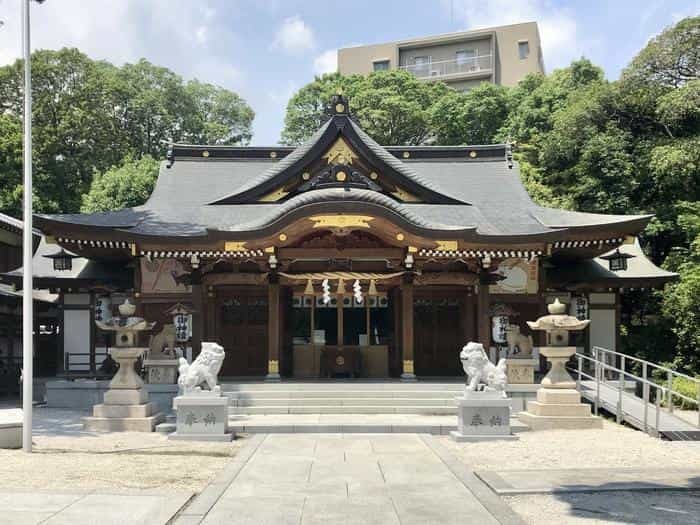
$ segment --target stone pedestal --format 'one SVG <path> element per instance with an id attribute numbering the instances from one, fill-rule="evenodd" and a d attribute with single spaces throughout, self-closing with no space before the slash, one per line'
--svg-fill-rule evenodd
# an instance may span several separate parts
<path id="1" fill-rule="evenodd" d="M 538 362 L 536 359 L 526 358 L 510 358 L 506 360 L 506 369 L 508 384 L 534 384 L 534 372 Z"/>
<path id="2" fill-rule="evenodd" d="M 464 397 L 455 397 L 458 407 L 458 430 L 450 432 L 451 439 L 459 442 L 504 439 L 517 439 L 517 436 L 511 435 L 510 420 L 511 400 L 498 392 L 466 392 Z"/>
<path id="3" fill-rule="evenodd" d="M 176 426 L 176 432 L 169 435 L 169 439 L 200 441 L 231 441 L 234 437 L 228 426 L 228 410 L 229 398 L 220 394 L 218 390 L 216 392 L 206 391 L 179 396 L 174 399 L 173 405 L 177 413 Z"/>
<path id="4" fill-rule="evenodd" d="M 90 431 L 133 431 L 152 432 L 157 424 L 164 420 L 163 414 L 158 411 L 156 405 L 148 402 L 148 393 L 144 388 L 143 382 L 134 370 L 134 363 L 146 348 L 115 348 L 110 351 L 112 356 L 121 366 L 109 385 L 109 389 L 104 395 L 104 402 L 93 406 L 93 415 L 82 418 L 84 429 Z"/>
<path id="5" fill-rule="evenodd" d="M 178 363 L 178 359 L 148 359 L 143 362 L 147 372 L 147 382 L 150 384 L 175 384 L 177 380 Z"/>
<path id="6" fill-rule="evenodd" d="M 20 409 L 0 409 L 0 448 L 5 449 L 14 449 L 22 447 L 23 421 L 23 411 Z"/>
<path id="7" fill-rule="evenodd" d="M 545 356 L 551 364 L 549 372 L 542 381 L 543 388 L 538 389 L 536 401 L 530 401 L 527 405 L 527 411 L 518 414 L 518 419 L 534 430 L 559 429 L 579 429 L 602 428 L 603 424 L 602 419 L 591 415 L 591 408 L 588 404 L 582 403 L 580 394 L 576 389 L 576 383 L 566 370 L 565 365 L 568 360 L 576 351 L 575 347 L 564 346 L 560 347 L 544 347 L 540 349 L 541 355 Z"/>

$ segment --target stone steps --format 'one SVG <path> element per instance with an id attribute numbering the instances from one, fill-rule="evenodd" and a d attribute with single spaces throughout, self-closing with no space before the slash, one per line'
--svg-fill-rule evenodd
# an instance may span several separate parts
<path id="1" fill-rule="evenodd" d="M 325 397 L 321 398 L 311 397 L 307 398 L 301 397 L 279 398 L 242 398 L 230 400 L 230 407 L 238 407 L 283 406 L 296 407 L 313 405 L 314 406 L 384 406 L 388 405 L 399 406 L 455 406 L 454 396 L 450 397 L 432 398 L 401 397 L 397 398 L 373 397 Z"/>
<path id="2" fill-rule="evenodd" d="M 440 405 L 410 406 L 412 405 L 399 406 L 392 404 L 383 405 L 379 404 L 375 405 L 362 404 L 354 405 L 344 405 L 340 404 L 326 405 L 307 404 L 298 406 L 280 405 L 241 406 L 229 407 L 229 415 L 254 414 L 412 414 L 435 415 L 456 414 L 456 406 Z"/>

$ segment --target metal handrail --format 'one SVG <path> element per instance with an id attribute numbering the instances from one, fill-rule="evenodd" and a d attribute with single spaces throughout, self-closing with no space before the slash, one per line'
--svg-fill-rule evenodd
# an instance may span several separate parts
<path id="1" fill-rule="evenodd" d="M 699 416 L 698 425 L 700 428 L 700 379 L 692 377 L 688 375 L 660 365 L 638 358 L 600 347 L 594 346 L 593 351 L 594 355 L 598 356 L 602 351 L 603 356 L 611 355 L 619 357 L 621 361 L 621 367 L 624 368 L 625 361 L 632 361 L 642 364 L 644 378 L 648 377 L 648 368 L 651 367 L 666 374 L 667 378 L 667 409 L 672 413 L 674 409 L 673 400 L 674 396 L 685 400 L 689 402 L 698 404 Z M 695 399 L 687 396 L 673 389 L 674 377 L 684 378 L 695 384 L 697 394 Z"/>
<path id="2" fill-rule="evenodd" d="M 668 413 L 673 413 L 672 401 L 674 396 L 698 403 L 698 420 L 696 426 L 700 429 L 700 380 L 688 376 L 657 364 L 624 354 L 599 347 L 593 347 L 593 356 L 580 353 L 576 353 L 577 368 L 572 370 L 577 376 L 577 385 L 580 391 L 583 378 L 595 381 L 596 387 L 596 392 L 594 400 L 594 411 L 597 416 L 600 405 L 600 383 L 617 388 L 618 396 L 616 411 L 616 419 L 619 424 L 624 419 L 623 400 L 625 396 L 637 398 L 637 396 L 625 392 L 625 378 L 629 378 L 642 385 L 642 399 L 644 403 L 643 418 L 642 424 L 645 432 L 649 432 L 650 426 L 648 419 L 649 401 L 652 388 L 656 389 L 655 402 L 655 417 L 654 432 L 658 435 L 662 399 L 668 399 L 667 408 Z M 673 375 L 687 378 L 698 385 L 698 398 L 695 400 L 673 390 Z M 649 367 L 660 369 L 670 373 L 667 386 L 660 385 L 649 378 Z M 626 366 L 627 359 L 642 364 L 642 377 L 626 370 Z M 609 363 L 604 358 L 609 354 L 619 357 L 619 367 Z M 605 380 L 606 372 L 617 373 L 617 387 L 614 381 Z M 584 362 L 593 365 L 593 375 L 584 371 Z"/>
<path id="3" fill-rule="evenodd" d="M 438 77 L 461 73 L 477 73 L 483 71 L 490 71 L 493 67 L 493 57 L 490 53 L 486 55 L 477 55 L 468 57 L 442 60 L 425 62 L 426 63 L 398 65 L 399 68 L 410 72 L 419 78 L 428 77 Z"/>

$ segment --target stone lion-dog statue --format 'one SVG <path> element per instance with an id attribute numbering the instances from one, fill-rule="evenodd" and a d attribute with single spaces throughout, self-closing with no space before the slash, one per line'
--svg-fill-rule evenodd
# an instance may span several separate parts
<path id="1" fill-rule="evenodd" d="M 533 340 L 532 336 L 526 336 L 520 332 L 520 325 L 510 324 L 506 328 L 506 341 L 508 345 L 509 355 L 517 355 L 521 357 L 528 357 L 532 356 L 533 348 Z"/>
<path id="2" fill-rule="evenodd" d="M 464 371 L 467 376 L 467 383 L 465 388 L 466 392 L 487 391 L 505 392 L 507 381 L 505 359 L 501 359 L 496 366 L 489 359 L 482 344 L 474 342 L 470 342 L 465 345 L 460 353 L 460 358 Z"/>
<path id="3" fill-rule="evenodd" d="M 204 384 L 211 392 L 219 392 L 221 388 L 217 386 L 217 377 L 221 369 L 225 355 L 224 348 L 218 344 L 213 342 L 203 342 L 201 352 L 190 365 L 185 358 L 179 358 L 179 373 L 178 384 L 181 395 L 184 395 L 201 392 Z"/>
<path id="4" fill-rule="evenodd" d="M 149 358 L 154 359 L 159 359 L 176 358 L 176 353 L 175 347 L 176 345 L 176 333 L 174 324 L 165 324 L 159 333 L 151 337 L 149 345 Z"/>

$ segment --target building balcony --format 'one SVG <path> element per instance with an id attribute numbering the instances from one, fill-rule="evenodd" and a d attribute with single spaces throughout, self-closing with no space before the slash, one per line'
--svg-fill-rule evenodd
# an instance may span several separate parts
<path id="1" fill-rule="evenodd" d="M 493 68 L 493 57 L 491 54 L 478 56 L 438 61 L 432 61 L 428 63 L 408 64 L 399 66 L 399 68 L 405 70 L 422 79 L 439 80 L 443 80 L 461 78 L 477 78 L 491 75 Z"/>

